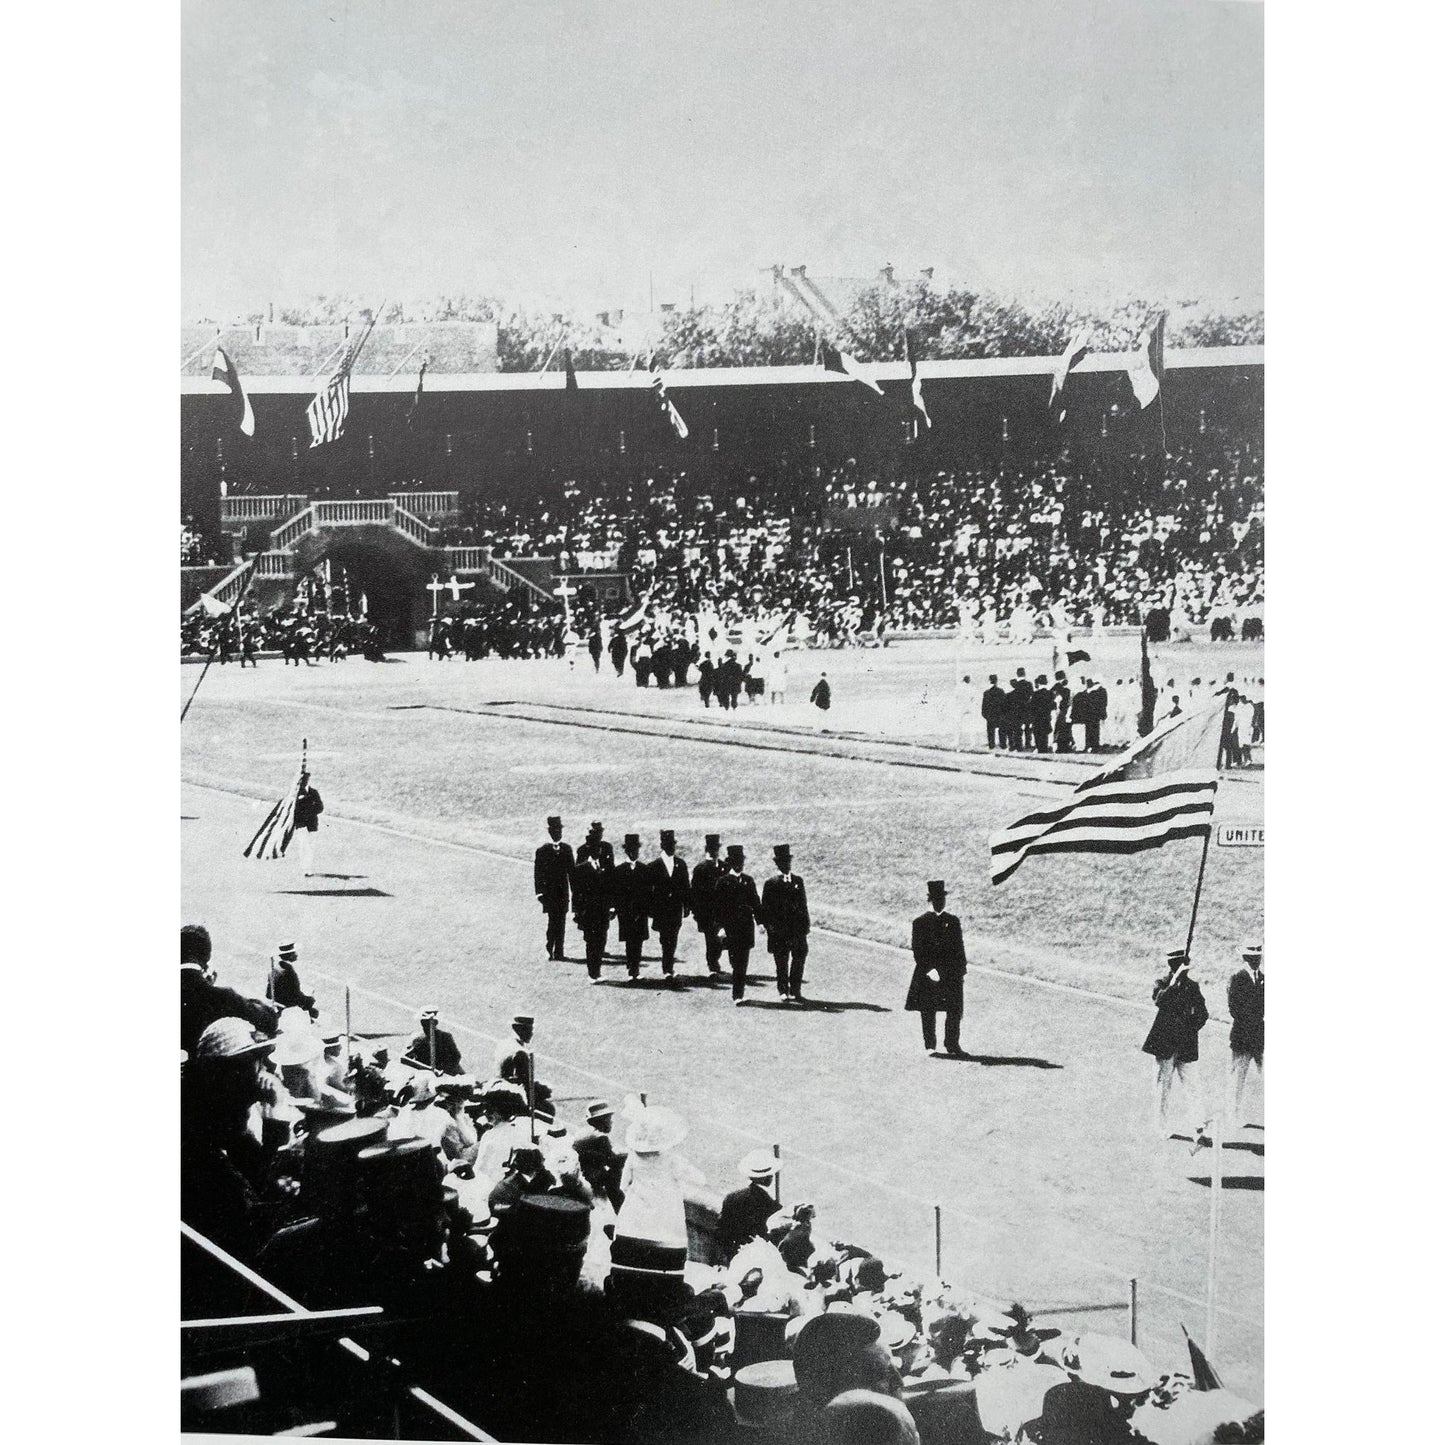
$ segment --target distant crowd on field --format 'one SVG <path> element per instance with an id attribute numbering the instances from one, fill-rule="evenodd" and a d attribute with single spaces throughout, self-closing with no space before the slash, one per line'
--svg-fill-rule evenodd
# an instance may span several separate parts
<path id="1" fill-rule="evenodd" d="M 381 1305 L 388 1325 L 365 1339 L 400 1381 L 420 1385 L 498 1438 L 603 1442 L 926 1442 L 1122 1445 L 1127 1440 L 1263 1440 L 1263 1412 L 1219 1387 L 1201 1356 L 1188 1374 L 1162 1371 L 1120 1336 L 1063 1333 L 943 1279 L 911 1277 L 865 1246 L 840 1239 L 810 1201 L 784 1201 L 775 1151 L 749 1152 L 721 1197 L 681 1152 L 687 1121 L 653 1099 L 563 1101 L 543 1078 L 534 1017 L 516 1015 L 478 1068 L 432 1008 L 396 1036 L 349 1035 L 318 1007 L 293 938 L 277 944 L 262 996 L 247 996 L 218 979 L 208 930 L 193 923 L 181 929 L 181 1211 L 187 1225 L 312 1311 Z M 326 1388 L 292 1369 L 267 1372 L 262 1392 Z M 192 1309 L 219 1313 L 201 1281 L 182 1276 Z"/>
<path id="2" fill-rule="evenodd" d="M 868 475 L 852 462 L 803 486 L 758 476 L 710 490 L 685 473 L 659 474 L 634 482 L 581 480 L 524 505 L 468 497 L 460 526 L 448 538 L 509 555 L 552 555 L 561 571 L 618 570 L 627 574 L 632 593 L 670 611 L 714 610 L 725 618 L 797 611 L 821 641 L 964 624 L 986 639 L 1036 627 L 1139 625 L 1158 614 L 1167 628 L 1220 640 L 1259 638 L 1263 632 L 1263 467 L 1257 444 L 1242 436 L 1207 431 L 1169 451 L 1161 474 L 1157 453 L 1072 454 L 1069 450 L 1017 464 L 984 464 L 890 480 Z"/>
<path id="3" fill-rule="evenodd" d="M 338 662 L 354 653 L 372 661 L 385 661 L 379 630 L 366 617 L 326 611 L 325 606 L 299 598 L 295 609 L 265 612 L 228 609 L 215 615 L 199 609 L 183 616 L 181 628 L 181 656 L 213 656 L 216 663 L 257 666 L 261 653 L 280 653 L 286 665 L 313 666 L 322 660 Z"/>
<path id="4" fill-rule="evenodd" d="M 518 587 L 504 597 L 487 598 L 450 607 L 432 618 L 428 630 L 428 656 L 443 659 L 459 656 L 471 661 L 494 656 L 500 658 L 537 658 L 559 656 L 564 652 L 567 631 L 561 606 L 550 604 Z"/>

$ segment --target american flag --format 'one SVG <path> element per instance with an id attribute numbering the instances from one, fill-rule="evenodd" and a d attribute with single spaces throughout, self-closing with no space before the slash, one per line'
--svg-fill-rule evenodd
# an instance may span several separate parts
<path id="1" fill-rule="evenodd" d="M 651 384 L 658 406 L 669 422 L 679 439 L 686 439 L 689 434 L 689 429 L 668 394 L 661 372 L 650 364 L 649 368 L 652 372 Z"/>
<path id="2" fill-rule="evenodd" d="M 990 837 L 992 881 L 996 886 L 1010 877 L 1030 854 L 1073 852 L 1131 853 L 1159 847 L 1178 838 L 1206 837 L 1212 824 L 1226 701 L 1221 695 L 1200 711 L 1179 717 L 1134 744 L 1113 764 L 1081 784 L 1069 802 L 1058 808 L 1031 814 Z"/>
<path id="3" fill-rule="evenodd" d="M 306 414 L 311 433 L 311 448 L 335 441 L 342 435 L 349 407 L 351 357 L 348 353 L 347 359 L 323 389 L 317 393 L 308 406 Z"/>

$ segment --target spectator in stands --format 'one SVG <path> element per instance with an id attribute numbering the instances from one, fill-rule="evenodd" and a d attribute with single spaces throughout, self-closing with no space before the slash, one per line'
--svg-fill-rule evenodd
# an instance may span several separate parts
<path id="1" fill-rule="evenodd" d="M 847 1391 L 862 1390 L 897 1399 L 903 1394 L 902 1378 L 888 1350 L 880 1341 L 881 1330 L 878 1320 L 857 1310 L 831 1310 L 806 1320 L 793 1344 L 793 1360 L 798 1389 L 798 1402 L 795 1416 L 796 1438 L 800 1441 L 828 1445 L 821 1413 L 829 1403 Z"/>
<path id="2" fill-rule="evenodd" d="M 193 1055 L 203 1031 L 218 1019 L 237 1016 L 268 1035 L 274 1032 L 281 1008 L 262 1000 L 248 998 L 231 989 L 218 984 L 210 967 L 212 943 L 208 930 L 201 924 L 187 924 L 181 928 L 181 1047 Z"/>
<path id="3" fill-rule="evenodd" d="M 439 1026 L 439 1011 L 435 1008 L 425 1008 L 420 1015 L 421 1033 L 412 1039 L 406 1051 L 406 1056 L 444 1075 L 460 1075 L 464 1072 L 459 1050 L 453 1035 Z"/>
<path id="4" fill-rule="evenodd" d="M 297 969 L 298 955 L 295 942 L 284 940 L 277 945 L 277 950 L 271 961 L 267 987 L 267 999 L 282 1009 L 297 1007 L 306 1010 L 314 1020 L 317 1014 L 315 997 L 304 992 Z"/>
<path id="5" fill-rule="evenodd" d="M 751 1151 L 739 1162 L 738 1171 L 749 1182 L 724 1197 L 719 1218 L 717 1243 L 725 1259 L 730 1259 L 742 1245 L 755 1238 L 765 1238 L 769 1221 L 777 1208 L 773 1188 L 777 1164 L 766 1149 Z"/>

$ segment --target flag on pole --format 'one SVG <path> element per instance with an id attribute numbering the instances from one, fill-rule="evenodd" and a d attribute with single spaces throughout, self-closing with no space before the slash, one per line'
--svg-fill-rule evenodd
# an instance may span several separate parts
<path id="1" fill-rule="evenodd" d="M 926 425 L 931 429 L 931 420 L 922 395 L 922 384 L 918 368 L 918 360 L 906 326 L 903 335 L 904 358 L 909 367 L 910 387 L 913 405 L 921 414 Z"/>
<path id="2" fill-rule="evenodd" d="M 648 599 L 644 598 L 632 612 L 617 623 L 617 630 L 625 634 L 638 628 L 647 616 Z"/>
<path id="3" fill-rule="evenodd" d="M 825 370 L 846 375 L 877 392 L 880 396 L 884 394 L 882 388 L 861 363 L 848 353 L 842 351 L 824 341 L 821 346 L 822 361 Z"/>
<path id="4" fill-rule="evenodd" d="M 1189 1334 L 1188 1330 L 1181 1324 L 1186 1340 L 1192 1369 L 1195 1381 L 1195 1389 L 1202 1392 L 1223 1390 L 1222 1382 L 1205 1355 Z"/>
<path id="5" fill-rule="evenodd" d="M 1062 421 L 1066 413 L 1061 404 L 1062 396 L 1068 376 L 1091 351 L 1088 341 L 1089 334 L 1088 330 L 1080 330 L 1068 343 L 1058 361 L 1053 374 L 1049 401 L 1050 407 L 1056 409 L 1058 420 Z"/>
<path id="6" fill-rule="evenodd" d="M 424 378 L 428 363 L 424 358 L 420 366 L 417 385 L 415 394 L 406 416 L 406 425 L 408 429 L 412 427 L 419 413 L 422 401 L 424 386 Z"/>
<path id="7" fill-rule="evenodd" d="M 224 382 L 230 391 L 234 405 L 234 424 L 247 437 L 254 436 L 255 422 L 252 407 L 234 364 L 223 349 L 217 348 L 213 361 L 211 379 Z"/>
<path id="8" fill-rule="evenodd" d="M 659 408 L 669 422 L 679 439 L 686 439 L 689 434 L 688 428 L 669 396 L 660 370 L 653 366 L 649 357 L 649 369 L 652 373 L 651 385 Z"/>
<path id="9" fill-rule="evenodd" d="M 1131 746 L 1117 761 L 1082 783 L 1064 806 L 1031 814 L 989 837 L 994 886 L 1009 878 L 1030 854 L 1069 852 L 1131 853 L 1156 848 L 1176 839 L 1208 836 L 1218 784 L 1218 762 L 1226 701 L 1221 695 L 1201 711 L 1181 716 Z"/>
<path id="10" fill-rule="evenodd" d="M 1166 313 L 1161 313 L 1142 341 L 1130 364 L 1128 375 L 1141 410 L 1150 406 L 1160 395 L 1164 373 L 1163 338 Z"/>
<path id="11" fill-rule="evenodd" d="M 300 787 L 300 779 L 305 770 L 305 763 L 289 793 L 275 803 L 244 851 L 243 856 L 269 860 L 283 857 L 295 831 L 295 809 Z"/>
<path id="12" fill-rule="evenodd" d="M 350 388 L 350 357 L 322 390 L 315 395 L 308 406 L 306 414 L 311 433 L 311 448 L 335 441 L 343 434 L 345 421 L 349 410 Z"/>

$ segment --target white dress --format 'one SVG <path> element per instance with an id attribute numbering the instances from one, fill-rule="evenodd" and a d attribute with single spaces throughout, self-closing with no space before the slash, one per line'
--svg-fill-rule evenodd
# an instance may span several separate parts
<path id="1" fill-rule="evenodd" d="M 652 1241 L 666 1245 L 687 1247 L 687 1235 L 683 1184 L 701 1185 L 706 1177 L 676 1153 L 647 1154 L 635 1152 L 630 1153 L 622 1175 L 621 1187 L 625 1197 L 617 1218 L 616 1234 L 621 1236 Z"/>

